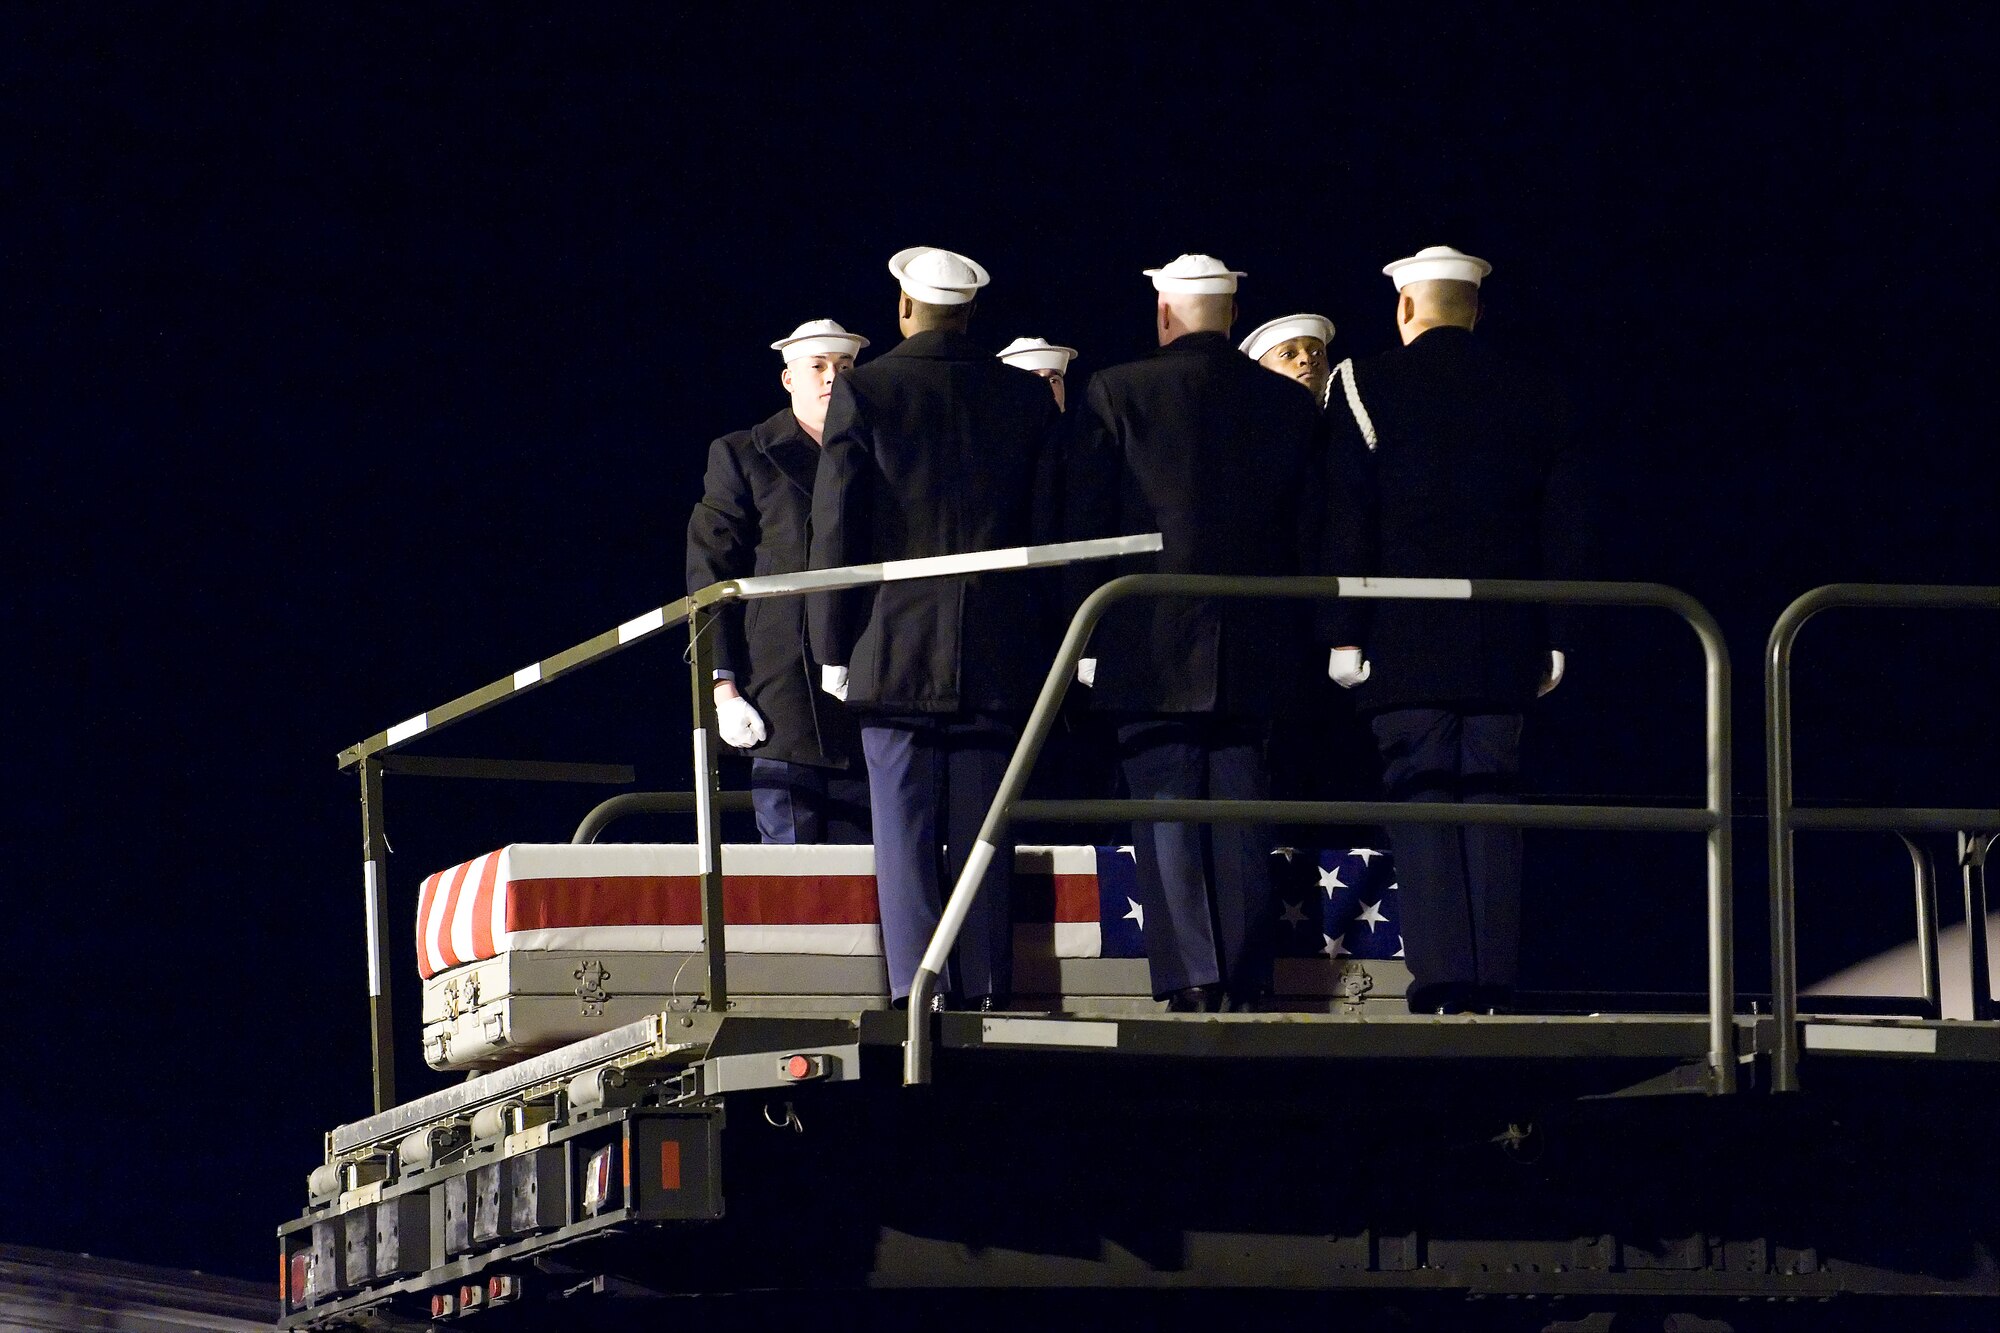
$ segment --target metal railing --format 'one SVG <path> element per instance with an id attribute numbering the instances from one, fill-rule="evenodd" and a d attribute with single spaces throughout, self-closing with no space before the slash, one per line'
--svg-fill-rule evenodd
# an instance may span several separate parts
<path id="1" fill-rule="evenodd" d="M 697 792 L 660 791 L 623 793 L 603 801 L 586 813 L 571 838 L 572 845 L 594 844 L 611 823 L 630 816 L 644 814 L 689 814 L 697 811 Z M 717 807 L 725 812 L 754 809 L 752 792 L 718 791 L 713 798 Z"/>
<path id="2" fill-rule="evenodd" d="M 1016 818 L 1056 821 L 1159 820 L 1285 824 L 1365 822 L 1701 832 L 1707 840 L 1708 1090 L 1729 1093 L 1736 1089 L 1730 803 L 1730 679 L 1728 655 L 1718 624 L 1702 605 L 1678 589 L 1651 583 L 1403 578 L 1267 577 L 1153 574 L 1118 577 L 1095 590 L 1076 611 L 971 852 L 946 904 L 910 989 L 904 1075 L 907 1085 L 931 1081 L 930 998 L 1009 823 Z M 1436 802 L 1337 802 L 1205 800 L 1027 801 L 1020 799 L 1093 630 L 1111 605 L 1134 596 L 1284 599 L 1365 598 L 1403 600 L 1457 600 L 1659 607 L 1675 612 L 1697 632 L 1705 658 L 1706 803 L 1700 807 L 1512 805 Z"/>
<path id="3" fill-rule="evenodd" d="M 686 623 L 694 726 L 692 739 L 696 785 L 690 803 L 696 818 L 704 948 L 708 970 L 703 1002 L 717 1012 L 728 1005 L 719 817 L 724 804 L 720 790 L 709 629 L 724 604 L 869 587 L 888 582 L 1051 567 L 1160 551 L 1161 536 L 1148 534 L 909 559 L 720 582 L 660 607 L 391 727 L 339 752 L 338 767 L 358 770 L 361 793 L 373 1091 L 378 1113 L 394 1105 L 393 991 L 386 931 L 388 845 L 383 830 L 383 776 L 391 771 L 438 776 L 632 782 L 633 770 L 620 766 L 419 757 L 394 755 L 400 747 L 605 659 L 672 626 Z"/>
<path id="4" fill-rule="evenodd" d="M 1993 1011 L 1985 936 L 1985 864 L 2000 824 L 2000 810 L 1951 808 L 1800 809 L 1794 801 L 1791 700 L 1791 663 L 1797 637 L 1807 620 L 1831 608 L 1944 609 L 2000 610 L 2000 586 L 1828 584 L 1811 590 L 1789 604 L 1769 635 L 1765 668 L 1770 877 L 1771 982 L 1775 1035 L 1772 1057 L 1773 1091 L 1797 1091 L 1799 1058 L 1794 831 L 1889 831 L 1903 837 L 1917 874 L 1919 947 L 1925 999 L 1935 1006 L 1938 998 L 1935 876 L 1927 857 L 1908 835 L 1919 832 L 1957 833 L 1966 900 L 1974 1018 L 1988 1017 Z"/>

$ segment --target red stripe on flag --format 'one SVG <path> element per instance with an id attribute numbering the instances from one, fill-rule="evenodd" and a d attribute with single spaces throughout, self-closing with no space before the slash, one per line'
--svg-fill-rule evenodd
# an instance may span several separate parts
<path id="1" fill-rule="evenodd" d="M 697 876 L 622 876 L 597 878 L 555 878 L 511 881 L 506 913 L 507 931 L 599 926 L 648 925 L 696 925 L 701 922 L 700 882 Z M 770 876 L 729 876 L 725 883 L 725 921 L 729 924 L 876 924 L 878 919 L 874 877 L 859 875 L 774 875 Z"/>
<path id="2" fill-rule="evenodd" d="M 1095 923 L 1099 921 L 1100 908 L 1096 874 L 1057 874 L 1053 876 L 1054 886 L 1055 921 L 1063 923 Z"/>
<path id="3" fill-rule="evenodd" d="M 416 945 L 420 974 L 427 980 L 435 974 L 429 962 L 425 940 L 438 884 L 446 872 L 440 871 L 423 880 L 416 922 Z"/>

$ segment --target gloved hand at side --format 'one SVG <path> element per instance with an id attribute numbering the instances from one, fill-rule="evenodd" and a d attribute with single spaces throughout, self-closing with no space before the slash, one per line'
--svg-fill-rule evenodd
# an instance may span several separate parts
<path id="1" fill-rule="evenodd" d="M 1564 674 L 1566 662 L 1565 655 L 1561 650 L 1550 650 L 1550 667 L 1537 687 L 1537 698 L 1545 696 L 1554 690 L 1561 682 Z"/>
<path id="2" fill-rule="evenodd" d="M 843 702 L 847 700 L 849 684 L 849 667 L 823 664 L 821 668 L 821 690 Z"/>
<path id="3" fill-rule="evenodd" d="M 1097 665 L 1097 658 L 1083 658 L 1078 661 L 1076 669 L 1076 677 L 1078 681 L 1087 687 L 1094 687 L 1094 682 Z"/>
<path id="4" fill-rule="evenodd" d="M 1341 647 L 1331 649 L 1328 670 L 1329 678 L 1344 689 L 1351 689 L 1368 679 L 1372 671 L 1372 663 L 1364 660 L 1363 650 L 1357 647 Z"/>
<path id="5" fill-rule="evenodd" d="M 768 730 L 763 718 L 749 701 L 738 694 L 716 699 L 718 730 L 723 740 L 733 748 L 748 749 L 763 743 L 768 737 Z"/>

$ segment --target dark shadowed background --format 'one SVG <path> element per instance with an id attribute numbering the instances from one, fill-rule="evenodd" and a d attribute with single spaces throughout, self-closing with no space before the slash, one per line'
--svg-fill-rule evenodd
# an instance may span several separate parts
<path id="1" fill-rule="evenodd" d="M 1761 797 L 1759 652 L 1773 618 L 1796 593 L 1829 580 L 1998 582 L 1990 361 L 1995 103 L 1981 25 L 1944 7 L 1817 7 L 1809 19 L 1646 7 L 1306 9 L 1264 22 L 1241 10 L 777 9 L 725 22 L 700 7 L 593 7 L 581 18 L 507 6 L 13 6 L 2 20 L 8 447 L 5 747 L 10 838 L 7 1147 L 0 1239 L 261 1276 L 329 1127 L 369 1109 L 358 812 L 336 749 L 679 595 L 683 531 L 708 441 L 782 405 L 773 339 L 814 316 L 893 342 L 892 251 L 927 243 L 971 253 L 995 274 L 974 329 L 995 344 L 1028 333 L 1079 346 L 1078 376 L 1147 350 L 1152 294 L 1139 269 L 1202 250 L 1245 270 L 1243 326 L 1301 309 L 1336 321 L 1335 357 L 1380 352 L 1394 339 L 1384 262 L 1441 241 L 1493 260 L 1483 336 L 1563 379 L 1599 463 L 1604 574 L 1678 584 L 1717 612 L 1735 650 L 1739 797 Z M 1807 631 L 1800 660 L 1801 796 L 1967 805 L 2000 799 L 1996 617 L 1838 613 Z M 1542 714 L 1530 758 L 1538 791 L 1695 796 L 1699 791 L 1699 651 L 1677 622 L 1606 612 Z M 1695 989 L 1701 979 L 1700 858 L 1692 839 L 1539 840 L 1528 961 L 1545 985 Z M 665 640 L 436 739 L 428 752 L 637 762 L 647 786 L 685 786 L 686 678 Z M 389 818 L 399 947 L 422 875 L 505 842 L 562 839 L 603 791 L 391 780 Z M 1890 839 L 1809 839 L 1801 915 L 1807 979 L 1907 936 L 1907 874 Z M 1763 985 L 1761 824 L 1742 826 L 1742 984 Z M 422 1090 L 413 971 L 399 974 L 405 1090 Z"/>

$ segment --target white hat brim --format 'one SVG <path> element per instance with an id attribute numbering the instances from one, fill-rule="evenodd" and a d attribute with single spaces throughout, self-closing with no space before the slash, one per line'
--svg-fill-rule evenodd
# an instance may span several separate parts
<path id="1" fill-rule="evenodd" d="M 974 282 L 970 288 L 931 286 L 906 276 L 907 266 L 913 259 L 937 247 L 919 246 L 899 251 L 890 259 L 888 267 L 903 292 L 916 300 L 932 305 L 951 305 L 971 303 L 979 290 L 990 282 L 990 274 L 977 262 L 966 256 L 953 253 L 973 270 Z"/>
<path id="2" fill-rule="evenodd" d="M 1228 271 L 1219 274 L 1185 277 L 1167 274 L 1163 269 L 1149 269 L 1142 272 L 1151 279 L 1156 292 L 1176 294 L 1230 294 L 1237 291 L 1239 279 L 1248 274 L 1240 271 Z"/>
<path id="3" fill-rule="evenodd" d="M 1029 371 L 1050 370 L 1066 372 L 1068 363 L 1076 354 L 1075 349 L 1050 345 L 1046 347 L 1029 348 L 1016 352 L 998 354 L 1007 365 Z"/>
<path id="4" fill-rule="evenodd" d="M 1334 327 L 1331 321 L 1322 316 L 1310 314 L 1296 314 L 1269 321 L 1255 329 L 1239 344 L 1239 350 L 1254 360 L 1258 360 L 1272 348 L 1292 338 L 1304 336 L 1320 340 L 1323 346 L 1330 344 L 1334 333 Z"/>
<path id="5" fill-rule="evenodd" d="M 1491 266 L 1487 261 L 1470 256 L 1409 257 L 1384 266 L 1383 273 L 1391 278 L 1397 291 L 1414 282 L 1438 280 L 1463 281 L 1478 286 L 1491 271 Z"/>
<path id="6" fill-rule="evenodd" d="M 859 350 L 870 344 L 868 339 L 857 334 L 839 335 L 825 334 L 783 341 L 772 344 L 773 350 L 779 350 L 787 363 L 821 355 L 858 355 Z"/>

